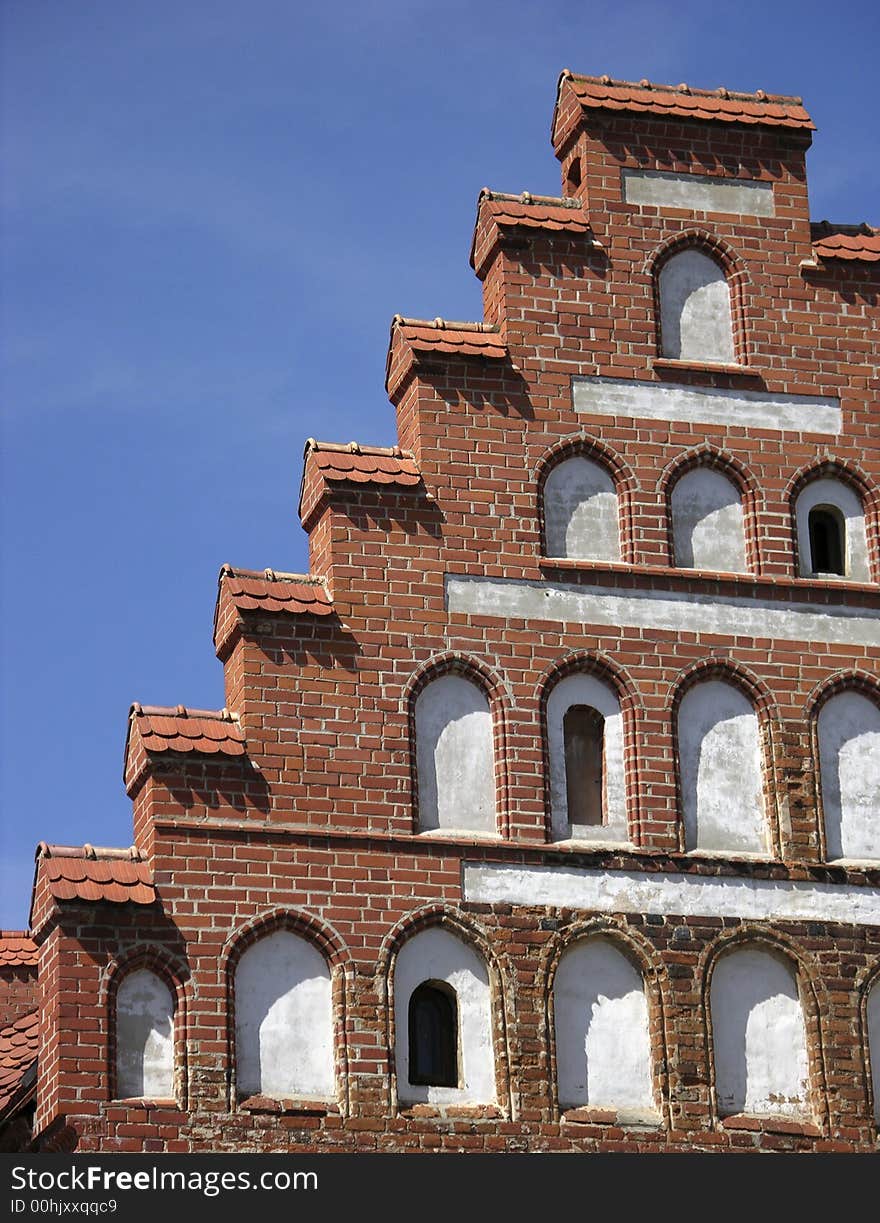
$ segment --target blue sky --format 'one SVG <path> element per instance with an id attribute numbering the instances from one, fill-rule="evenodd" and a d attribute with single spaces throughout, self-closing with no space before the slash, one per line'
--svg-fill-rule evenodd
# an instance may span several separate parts
<path id="1" fill-rule="evenodd" d="M 607 3 L 507 0 L 309 4 L 276 0 L 2 0 L 2 107 L 2 478 L 0 491 L 2 724 L 0 728 L 0 927 L 26 923 L 35 842 L 130 844 L 131 811 L 120 778 L 129 702 L 223 706 L 222 671 L 210 644 L 216 576 L 221 563 L 299 571 L 308 564 L 296 503 L 304 438 L 393 444 L 395 419 L 382 390 L 390 316 L 480 318 L 480 289 L 466 261 L 479 188 L 557 194 L 561 180 L 547 137 L 556 81 L 561 68 L 620 77 L 802 94 L 820 129 L 809 162 L 813 218 L 878 222 L 878 150 L 875 94 L 880 12 L 875 4 L 761 3 Z"/>

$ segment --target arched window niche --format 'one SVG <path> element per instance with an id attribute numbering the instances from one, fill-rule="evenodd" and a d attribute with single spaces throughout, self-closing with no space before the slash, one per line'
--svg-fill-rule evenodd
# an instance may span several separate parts
<path id="1" fill-rule="evenodd" d="M 400 1104 L 429 1103 L 439 1105 L 495 1104 L 497 1099 L 490 982 L 487 966 L 475 948 L 442 925 L 427 927 L 406 940 L 395 958 L 393 992 L 397 1094 Z"/>
<path id="2" fill-rule="evenodd" d="M 616 562 L 621 558 L 618 497 L 613 477 L 603 465 L 578 453 L 556 463 L 549 471 L 543 483 L 544 554 L 554 558 Z"/>
<path id="3" fill-rule="evenodd" d="M 686 850 L 766 855 L 770 848 L 765 817 L 762 753 L 758 718 L 752 702 L 736 685 L 711 677 L 692 684 L 678 705 L 677 734 L 680 781 Z"/>
<path id="4" fill-rule="evenodd" d="M 827 860 L 880 860 L 880 706 L 859 690 L 849 689 L 835 694 L 822 704 L 817 721 L 821 807 L 824 824 Z"/>
<path id="5" fill-rule="evenodd" d="M 809 1074 L 805 1024 L 795 971 L 788 958 L 759 944 L 747 944 L 722 954 L 712 973 L 710 999 L 717 1108 L 720 1117 L 742 1114 L 803 1119 L 809 1118 Z"/>
<path id="6" fill-rule="evenodd" d="M 417 986 L 410 997 L 408 1023 L 409 1045 L 409 1080 L 414 1085 L 456 1088 L 460 1086 L 460 1074 L 458 1050 L 459 1021 L 457 996 L 455 990 L 445 982 L 429 981 Z"/>
<path id="7" fill-rule="evenodd" d="M 591 935 L 571 944 L 562 955 L 554 978 L 553 997 L 558 1099 L 561 1110 L 581 1107 L 616 1110 L 646 1120 L 656 1120 L 658 1113 L 654 1092 L 648 1003 L 641 973 L 611 939 Z"/>
<path id="8" fill-rule="evenodd" d="M 871 1069 L 871 1078 L 873 1102 L 873 1114 L 875 1125 L 880 1129 L 880 978 L 876 978 L 869 990 L 865 1003 L 865 1014 L 869 1057 Z"/>
<path id="9" fill-rule="evenodd" d="M 487 695 L 475 681 L 457 673 L 444 673 L 429 681 L 420 691 L 415 701 L 415 722 L 418 818 L 419 831 L 460 831 L 483 834 L 496 834 L 496 790 L 492 715 Z"/>
<path id="10" fill-rule="evenodd" d="M 261 1095 L 279 1099 L 332 1100 L 335 1095 L 332 1000 L 330 967 L 321 952 L 309 941 L 287 929 L 279 929 L 263 935 L 242 953 L 235 970 L 235 1016 L 236 1084 L 239 1097 Z"/>
<path id="11" fill-rule="evenodd" d="M 664 358 L 690 362 L 732 364 L 735 360 L 730 287 L 724 270 L 716 260 L 696 246 L 688 246 L 673 253 L 662 262 L 658 275 L 658 292 L 660 315 L 661 354 Z"/>
<path id="12" fill-rule="evenodd" d="M 723 473 L 708 465 L 701 465 L 686 472 L 675 481 L 670 499 L 674 560 L 676 567 L 736 573 L 747 573 L 743 504 L 739 488 Z"/>
<path id="13" fill-rule="evenodd" d="M 830 476 L 822 476 L 809 482 L 798 495 L 795 506 L 799 572 L 801 576 L 862 582 L 870 582 L 870 576 L 864 508 L 860 497 L 848 483 Z"/>
<path id="14" fill-rule="evenodd" d="M 550 824 L 552 839 L 623 843 L 629 840 L 627 824 L 623 718 L 617 694 L 610 685 L 592 674 L 578 671 L 565 676 L 553 685 L 546 702 L 546 727 L 549 761 Z"/>
<path id="15" fill-rule="evenodd" d="M 170 988 L 160 976 L 145 967 L 126 972 L 116 991 L 116 1097 L 123 1098 L 173 1099 L 174 1095 L 174 999 Z"/>

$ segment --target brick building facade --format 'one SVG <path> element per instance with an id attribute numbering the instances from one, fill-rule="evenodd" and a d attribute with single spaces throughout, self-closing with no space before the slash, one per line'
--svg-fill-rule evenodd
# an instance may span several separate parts
<path id="1" fill-rule="evenodd" d="M 310 574 L 221 570 L 213 640 L 225 673 L 225 710 L 131 707 L 124 778 L 135 808 L 131 849 L 39 846 L 29 931 L 0 939 L 0 1119 L 7 1149 L 24 1145 L 30 1109 L 35 1149 L 184 1151 L 363 1150 L 876 1150 L 880 1112 L 880 535 L 877 322 L 880 233 L 863 225 L 810 225 L 804 162 L 814 126 L 798 99 L 625 83 L 561 74 L 551 132 L 564 183 L 560 198 L 481 192 L 470 261 L 484 288 L 484 322 L 392 320 L 386 375 L 400 440 L 395 449 L 307 441 L 299 509 L 310 547 Z"/>

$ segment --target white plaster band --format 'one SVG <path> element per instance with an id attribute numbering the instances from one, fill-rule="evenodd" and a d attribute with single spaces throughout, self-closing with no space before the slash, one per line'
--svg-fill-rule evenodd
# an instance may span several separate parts
<path id="1" fill-rule="evenodd" d="M 604 913 L 670 914 L 685 917 L 726 917 L 747 920 L 805 920 L 880 927 L 880 889 L 857 886 L 664 873 L 618 872 L 554 866 L 516 866 L 463 862 L 463 899 L 469 903 L 564 907 Z"/>
<path id="2" fill-rule="evenodd" d="M 625 201 L 632 204 L 706 212 L 726 213 L 765 217 L 773 217 L 775 213 L 772 184 L 765 182 L 723 180 L 715 177 L 635 170 L 622 170 L 623 193 Z"/>
<path id="3" fill-rule="evenodd" d="M 574 410 L 583 415 L 618 416 L 629 418 L 767 429 L 779 432 L 791 431 L 836 435 L 842 431 L 842 414 L 838 398 L 775 394 L 711 388 L 660 384 L 627 379 L 574 376 L 572 380 Z"/>
<path id="4" fill-rule="evenodd" d="M 880 616 L 874 611 L 843 606 L 820 607 L 744 597 L 707 596 L 646 590 L 619 593 L 602 587 L 447 575 L 445 581 L 448 612 L 518 619 L 692 633 L 848 645 L 880 647 Z"/>

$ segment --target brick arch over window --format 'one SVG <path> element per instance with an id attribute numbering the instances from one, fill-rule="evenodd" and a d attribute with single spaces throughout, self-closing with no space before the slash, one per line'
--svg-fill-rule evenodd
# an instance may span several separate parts
<path id="1" fill-rule="evenodd" d="M 642 707 L 632 680 L 621 667 L 602 655 L 578 651 L 556 662 L 542 676 L 537 691 L 541 722 L 543 756 L 546 836 L 549 840 L 576 839 L 639 844 L 637 729 Z M 604 720 L 602 771 L 602 821 L 593 827 L 579 827 L 575 833 L 568 805 L 569 768 L 566 759 L 564 714 L 571 708 L 595 709 Z"/>
<path id="2" fill-rule="evenodd" d="M 664 966 L 655 948 L 615 918 L 600 918 L 573 924 L 553 942 L 546 964 L 546 1037 L 550 1056 L 552 1101 L 555 1111 L 576 1107 L 611 1109 L 640 1113 L 645 1121 L 666 1119 L 667 1111 L 666 1047 L 663 996 Z"/>
<path id="3" fill-rule="evenodd" d="M 512 1104 L 507 1053 L 507 980 L 513 980 L 513 969 L 494 949 L 484 929 L 452 905 L 427 905 L 405 916 L 384 939 L 377 962 L 377 981 L 383 982 L 388 1046 L 391 1053 L 391 1109 L 418 1103 L 432 1103 L 442 1106 L 484 1105 L 508 1113 Z M 408 1082 L 409 1001 L 413 992 L 426 981 L 454 990 L 459 1028 L 459 1083 L 457 1087 L 436 1087 Z"/>
<path id="4" fill-rule="evenodd" d="M 760 496 L 757 481 L 743 462 L 730 452 L 706 443 L 691 449 L 676 457 L 664 470 L 658 482 L 658 499 L 665 508 L 668 550 L 668 563 L 673 566 L 679 563 L 676 545 L 676 516 L 673 511 L 676 491 L 682 479 L 702 470 L 723 476 L 739 494 L 741 510 L 742 566 L 729 572 L 761 573 L 759 548 L 758 511 Z M 721 568 L 716 564 L 696 567 Z"/>
<path id="5" fill-rule="evenodd" d="M 818 505 L 827 503 L 841 510 L 845 520 L 847 575 L 852 580 L 880 582 L 880 490 L 856 463 L 828 454 L 803 468 L 793 477 L 783 495 L 790 512 L 794 569 L 798 576 L 809 576 L 813 571 L 808 516 L 812 500 Z M 844 499 L 832 496 L 835 483 L 854 499 L 848 507 Z M 825 487 L 830 495 L 822 495 L 823 482 L 828 482 Z M 816 489 L 816 495 L 808 500 L 811 489 Z M 855 518 L 851 525 L 848 519 L 848 514 Z"/>
<path id="6" fill-rule="evenodd" d="M 632 502 L 638 483 L 632 469 L 619 455 L 597 439 L 579 435 L 557 443 L 542 457 L 535 470 L 543 555 L 574 559 L 634 562 L 634 542 L 632 524 Z M 592 528 L 597 520 L 602 522 L 601 547 L 586 531 L 588 525 Z"/>
<path id="7" fill-rule="evenodd" d="M 656 355 L 669 358 L 669 336 L 664 344 L 662 320 L 666 295 L 662 287 L 663 274 L 677 257 L 692 252 L 714 263 L 723 276 L 729 295 L 730 343 L 729 355 L 726 360 L 721 356 L 687 356 L 671 358 L 744 366 L 748 363 L 745 305 L 745 287 L 749 280 L 744 263 L 728 244 L 708 231 L 696 228 L 690 228 L 665 241 L 647 260 L 644 270 L 652 278 L 656 347 Z"/>
<path id="8" fill-rule="evenodd" d="M 225 981 L 227 1001 L 227 1039 L 231 1108 L 237 1100 L 256 1094 L 285 1099 L 317 1099 L 336 1102 L 347 1112 L 346 979 L 352 959 L 340 936 L 326 923 L 312 914 L 277 908 L 253 918 L 230 937 L 220 958 L 221 980 Z M 245 957 L 263 944 L 273 953 L 249 963 L 248 979 L 243 988 L 238 973 Z M 259 1031 L 259 1045 L 254 1044 L 253 1027 Z M 261 1029 L 267 1024 L 265 1041 Z"/>
<path id="9" fill-rule="evenodd" d="M 687 850 L 779 856 L 779 836 L 775 805 L 773 725 L 778 721 L 775 703 L 768 689 L 751 671 L 736 661 L 722 656 L 698 661 L 684 671 L 672 688 L 671 705 L 681 848 Z"/>
<path id="10" fill-rule="evenodd" d="M 853 859 L 865 861 L 880 860 L 880 686 L 875 677 L 861 671 L 840 671 L 813 690 L 807 704 L 806 715 L 809 722 L 814 766 L 816 804 L 823 857 L 827 860 Z"/>
<path id="11" fill-rule="evenodd" d="M 821 1031 L 815 985 L 818 973 L 799 947 L 783 934 L 762 924 L 744 923 L 737 930 L 722 935 L 704 951 L 697 968 L 697 979 L 702 982 L 702 1000 L 715 1121 L 740 1114 L 775 1116 L 783 1120 L 824 1126 L 828 1119 Z"/>
<path id="12" fill-rule="evenodd" d="M 141 946 L 133 949 L 110 965 L 101 987 L 101 1004 L 108 1016 L 107 1073 L 108 1099 L 137 1098 L 173 1099 L 182 1107 L 186 1107 L 187 1087 L 186 1042 L 188 965 L 160 947 Z M 138 974 L 143 974 L 141 989 L 129 995 L 128 989 Z"/>
<path id="13" fill-rule="evenodd" d="M 452 652 L 433 657 L 415 672 L 403 692 L 408 712 L 413 828 L 414 832 L 449 829 L 468 833 L 506 835 L 508 820 L 506 742 L 507 738 L 506 695 L 501 679 L 478 659 Z M 469 745 L 471 754 L 462 753 Z"/>

